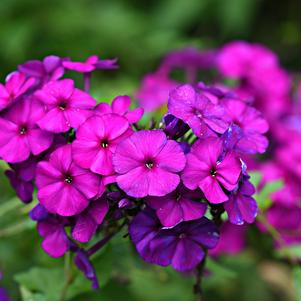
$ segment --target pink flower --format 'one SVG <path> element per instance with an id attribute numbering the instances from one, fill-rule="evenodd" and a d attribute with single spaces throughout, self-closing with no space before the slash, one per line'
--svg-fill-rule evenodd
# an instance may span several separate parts
<path id="1" fill-rule="evenodd" d="M 76 134 L 76 139 L 72 145 L 72 151 L 73 159 L 77 165 L 83 168 L 87 168 L 96 173 L 103 175 L 110 175 L 114 173 L 112 162 L 112 156 L 118 144 L 119 143 L 130 135 L 131 135 L 132 131 L 129 126 L 127 119 L 116 114 L 106 114 L 101 116 L 93 116 L 80 126 Z"/>
<path id="2" fill-rule="evenodd" d="M 219 133 L 224 133 L 228 127 L 228 123 L 224 119 L 224 110 L 222 106 L 214 104 L 201 92 L 199 93 L 190 85 L 186 84 L 179 87 L 172 91 L 169 98 L 168 105 L 168 110 L 171 114 L 187 123 L 198 137 L 207 136 L 211 136 L 215 134 L 212 131 Z"/>
<path id="3" fill-rule="evenodd" d="M 71 150 L 71 145 L 67 145 L 59 148 L 50 155 L 49 161 L 43 161 L 38 164 L 36 175 L 36 182 L 38 189 L 38 198 L 41 204 L 51 213 L 58 214 L 64 216 L 72 216 L 80 213 L 89 205 L 89 200 L 95 197 L 104 191 L 104 185 L 100 177 L 94 174 L 89 171 L 79 167 L 72 161 Z"/>
<path id="4" fill-rule="evenodd" d="M 95 70 L 96 69 L 117 69 L 118 65 L 116 64 L 117 60 L 116 59 L 108 60 L 101 60 L 95 55 L 88 57 L 87 61 L 81 62 L 65 61 L 63 62 L 63 66 L 67 69 L 72 70 L 83 73 L 89 73 Z"/>
<path id="5" fill-rule="evenodd" d="M 47 109 L 47 114 L 37 123 L 41 128 L 56 133 L 67 132 L 71 127 L 78 128 L 86 119 L 92 115 L 91 109 L 96 105 L 96 101 L 88 94 L 78 89 L 74 88 L 74 84 L 73 80 L 67 79 L 57 81 L 53 81 L 48 83 L 40 90 L 35 93 L 36 97 L 46 105 Z"/>
<path id="6" fill-rule="evenodd" d="M 13 72 L 15 73 L 10 74 L 7 79 L 5 85 L 1 84 L 0 85 L 0 111 L 6 108 L 12 104 L 17 98 L 21 96 L 28 91 L 29 88 L 33 85 L 35 81 L 33 78 L 28 78 L 28 80 L 24 74 L 17 72 Z"/>
<path id="7" fill-rule="evenodd" d="M 40 129 L 36 124 L 45 114 L 44 107 L 40 102 L 33 98 L 27 98 L 22 100 L 21 100 L 15 104 L 4 114 L 3 118 L 0 118 L 0 156 L 6 161 L 10 163 L 16 163 L 24 161 L 29 158 L 30 154 L 37 155 L 49 148 L 53 139 L 53 134 Z"/>
<path id="8" fill-rule="evenodd" d="M 130 97 L 125 95 L 126 96 L 117 96 L 117 97 L 113 99 L 111 107 L 108 103 L 101 103 L 97 105 L 94 111 L 97 115 L 101 115 L 110 113 L 114 113 L 124 117 L 127 118 L 130 123 L 135 123 L 139 121 L 143 115 L 144 111 L 142 108 L 137 108 L 133 110 L 130 110 L 130 105 L 131 101 Z"/>
<path id="9" fill-rule="evenodd" d="M 228 195 L 224 192 L 223 188 L 230 191 L 234 190 L 237 186 L 241 171 L 241 165 L 239 160 L 234 153 L 230 152 L 224 155 L 223 154 L 223 144 L 221 139 L 215 138 L 208 138 L 203 140 L 199 140 L 192 146 L 191 151 L 187 156 L 187 163 L 185 168 L 182 173 L 182 178 L 184 185 L 188 188 L 193 190 L 199 187 L 203 192 L 209 202 L 215 204 L 224 202 L 229 199 Z"/>
<path id="10" fill-rule="evenodd" d="M 135 197 L 144 197 L 148 195 L 155 196 L 163 196 L 173 191 L 178 185 L 180 181 L 180 177 L 177 173 L 183 170 L 186 161 L 185 156 L 181 148 L 177 142 L 168 139 L 162 130 L 144 130 L 136 132 L 117 146 L 113 161 L 114 168 L 117 174 L 117 185 L 129 195 Z"/>

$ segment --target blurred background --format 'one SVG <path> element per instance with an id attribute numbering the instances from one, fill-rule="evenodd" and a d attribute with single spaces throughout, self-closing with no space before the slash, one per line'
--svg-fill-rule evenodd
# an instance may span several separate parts
<path id="1" fill-rule="evenodd" d="M 138 87 L 143 75 L 156 69 L 162 56 L 172 49 L 191 46 L 202 48 L 215 48 L 232 39 L 243 39 L 264 44 L 278 54 L 283 65 L 292 71 L 301 71 L 301 20 L 300 16 L 301 2 L 297 0 L 276 1 L 252 0 L 152 0 L 145 1 L 133 0 L 112 0 L 108 1 L 92 0 L 0 0 L 0 71 L 1 83 L 5 78 L 6 74 L 14 70 L 18 64 L 30 59 L 41 59 L 47 55 L 52 54 L 77 60 L 83 60 L 90 55 L 96 54 L 103 58 L 112 58 L 117 57 L 121 68 L 117 71 L 98 72 L 93 79 L 93 87 L 101 99 L 110 98 L 118 94 L 132 94 Z M 39 238 L 32 223 L 26 218 L 27 212 L 15 196 L 1 170 L 0 181 L 0 271 L 3 275 L 0 285 L 6 287 L 14 300 L 19 301 L 21 288 L 23 300 L 46 301 L 56 301 L 54 292 L 61 284 L 62 260 L 51 259 L 41 251 Z M 149 267 L 145 265 L 127 250 L 129 246 L 117 238 L 113 244 L 104 250 L 96 264 L 100 274 L 101 291 L 88 293 L 89 283 L 74 288 L 75 293 L 69 295 L 67 300 L 97 300 L 108 301 L 120 300 L 120 295 L 124 301 L 166 301 L 170 300 L 189 301 L 194 300 L 191 288 L 194 281 L 187 276 L 183 277 L 167 269 Z M 287 266 L 280 263 L 277 268 L 267 260 L 270 256 L 267 251 L 263 263 L 252 253 L 225 259 L 223 266 L 216 266 L 212 261 L 209 265 L 216 275 L 208 280 L 204 280 L 206 300 L 218 301 L 229 300 L 251 301 L 296 300 L 301 292 L 301 275 L 296 275 L 296 279 L 300 279 L 299 285 L 287 278 Z M 268 245 L 267 250 L 272 244 L 270 237 L 265 237 L 263 242 L 253 242 L 254 246 Z M 44 295 L 37 294 L 33 297 L 27 288 L 38 291 L 41 283 L 45 290 Z M 250 240 L 257 234 L 250 231 Z M 27 271 L 34 266 L 39 268 Z M 21 285 L 17 287 L 16 278 Z"/>

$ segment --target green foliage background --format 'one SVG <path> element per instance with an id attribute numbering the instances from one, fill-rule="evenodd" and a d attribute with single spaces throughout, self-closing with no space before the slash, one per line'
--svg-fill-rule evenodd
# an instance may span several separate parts
<path id="1" fill-rule="evenodd" d="M 93 79 L 93 93 L 101 100 L 110 100 L 115 94 L 133 94 L 144 74 L 155 69 L 159 62 L 161 56 L 172 49 L 189 46 L 196 46 L 202 48 L 217 47 L 232 39 L 243 39 L 263 43 L 278 53 L 284 65 L 292 70 L 299 71 L 301 67 L 300 51 L 301 47 L 301 21 L 300 16 L 301 2 L 297 0 L 278 1 L 250 0 L 123 0 L 102 1 L 98 0 L 0 0 L 0 76 L 2 82 L 7 73 L 14 70 L 17 64 L 29 59 L 40 59 L 49 54 L 55 54 L 81 60 L 92 54 L 97 54 L 104 58 L 118 57 L 121 69 L 115 72 L 99 72 Z M 16 200 L 7 180 L 2 174 L 6 167 L 1 163 L 0 188 L 0 269 L 4 274 L 4 279 L 0 282 L 0 286 L 6 287 L 14 300 L 33 301 L 55 301 L 59 300 L 65 276 L 63 259 L 51 259 L 41 251 L 39 237 L 34 229 L 35 225 L 27 219 L 28 210 Z M 193 279 L 187 275 L 183 277 L 169 269 L 147 266 L 138 259 L 133 249 L 123 237 L 116 237 L 95 260 L 101 286 L 101 290 L 97 292 L 90 292 L 89 285 L 82 276 L 73 271 L 75 279 L 64 300 L 82 301 L 113 301 L 121 299 L 125 301 L 167 301 L 172 300 L 187 301 L 194 300 L 192 292 Z M 259 237 L 255 226 L 249 232 L 250 250 L 240 256 L 224 258 L 218 263 L 208 262 L 212 275 L 204 281 L 206 300 L 219 301 L 229 300 L 246 301 L 301 300 L 301 273 L 298 269 L 293 271 L 280 261 L 276 264 L 272 261 L 276 255 L 271 253 L 272 241 L 268 235 Z M 275 285 L 263 280 L 265 273 L 269 274 L 278 273 L 279 284 Z M 263 252 L 258 254 L 259 247 Z"/>

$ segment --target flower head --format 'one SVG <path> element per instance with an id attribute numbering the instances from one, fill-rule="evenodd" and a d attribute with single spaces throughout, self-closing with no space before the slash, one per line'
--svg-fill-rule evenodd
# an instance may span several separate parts
<path id="1" fill-rule="evenodd" d="M 73 158 L 77 165 L 83 168 L 87 168 L 96 173 L 104 175 L 110 175 L 114 173 L 112 162 L 112 157 L 118 144 L 133 133 L 129 126 L 127 119 L 116 114 L 107 114 L 99 116 L 94 116 L 90 118 L 80 126 L 76 134 L 76 139 L 72 145 L 72 150 Z"/>
<path id="2" fill-rule="evenodd" d="M 172 91 L 169 98 L 168 105 L 168 110 L 171 114 L 187 123 L 198 137 L 213 136 L 213 131 L 219 133 L 224 133 L 228 127 L 228 123 L 224 119 L 224 111 L 223 107 L 213 103 L 204 95 L 200 92 L 199 94 L 191 85 L 186 84 L 179 87 Z"/>
<path id="3" fill-rule="evenodd" d="M 162 229 L 159 221 L 153 211 L 148 208 L 136 216 L 130 224 L 129 231 L 131 238 L 136 247 L 137 251 L 144 260 L 150 263 L 165 266 L 171 265 L 175 269 L 182 272 L 193 270 L 203 259 L 205 255 L 203 248 L 211 249 L 215 247 L 218 241 L 219 237 L 218 231 L 215 225 L 205 217 L 191 222 L 183 222 L 171 229 Z"/>
<path id="4" fill-rule="evenodd" d="M 37 155 L 48 149 L 53 141 L 53 134 L 41 129 L 37 126 L 37 122 L 45 115 L 44 106 L 34 98 L 30 97 L 31 98 L 24 98 L 13 105 L 0 119 L 0 156 L 6 161 L 10 163 L 16 163 L 24 161 L 29 158 L 30 154 Z"/>
<path id="5" fill-rule="evenodd" d="M 165 227 L 172 227 L 178 224 L 183 221 L 188 221 L 198 219 L 202 217 L 205 213 L 207 206 L 205 202 L 201 202 L 202 194 L 200 191 L 192 191 L 180 185 L 175 191 L 165 196 L 161 197 L 148 197 L 147 202 L 150 207 L 156 210 L 156 214 L 160 220 L 161 224 Z"/>
<path id="6" fill-rule="evenodd" d="M 75 88 L 73 80 L 67 79 L 59 81 L 53 81 L 46 84 L 42 89 L 37 91 L 35 94 L 38 99 L 46 105 L 47 111 L 45 115 L 38 123 L 42 129 L 52 132 L 57 133 L 67 132 L 71 127 L 78 128 L 86 119 L 92 115 L 91 109 L 96 105 L 96 101 L 88 94 L 80 90 Z"/>
<path id="7" fill-rule="evenodd" d="M 115 171 L 117 174 L 117 185 L 129 195 L 135 197 L 144 197 L 148 195 L 155 196 L 163 196 L 173 191 L 178 186 L 180 179 L 178 174 L 184 167 L 186 162 L 184 153 L 178 143 L 167 138 L 163 131 L 159 130 L 144 130 L 136 132 L 117 146 L 116 151 L 113 157 L 113 163 Z"/>
<path id="8" fill-rule="evenodd" d="M 229 198 L 224 189 L 230 191 L 234 190 L 237 186 L 241 171 L 241 164 L 237 156 L 233 152 L 229 152 L 223 155 L 223 143 L 221 139 L 217 138 L 209 138 L 202 140 L 198 140 L 192 147 L 191 152 L 187 156 L 187 163 L 185 168 L 182 173 L 182 179 L 185 186 L 190 189 L 196 189 L 198 186 L 203 192 L 208 201 L 213 204 L 220 203 L 227 201 Z"/>
<path id="9" fill-rule="evenodd" d="M 88 170 L 79 167 L 73 162 L 71 154 L 71 145 L 67 145 L 59 148 L 51 154 L 48 161 L 43 161 L 38 164 L 36 178 L 36 182 L 38 189 L 38 198 L 41 204 L 51 213 L 58 214 L 64 216 L 72 216 L 80 213 L 89 205 L 89 200 L 93 198 L 104 191 L 104 186 L 100 177 L 92 173 Z"/>
<path id="10" fill-rule="evenodd" d="M 34 83 L 36 81 L 32 78 L 28 78 L 23 74 L 19 72 L 15 72 L 11 74 L 10 74 L 7 79 L 5 85 L 1 84 L 0 85 L 0 111 L 8 107 L 12 104 L 20 97 L 25 94 Z"/>

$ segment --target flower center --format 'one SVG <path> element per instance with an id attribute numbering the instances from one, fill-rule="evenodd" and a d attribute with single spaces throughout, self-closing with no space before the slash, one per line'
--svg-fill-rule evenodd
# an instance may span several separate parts
<path id="1" fill-rule="evenodd" d="M 59 104 L 59 109 L 63 111 L 66 109 L 67 105 L 66 101 L 62 100 L 61 100 Z"/>
<path id="2" fill-rule="evenodd" d="M 186 234 L 185 233 L 181 233 L 179 236 L 180 239 L 182 239 L 186 238 Z"/>
<path id="3" fill-rule="evenodd" d="M 215 177 L 217 174 L 217 170 L 214 168 L 213 167 L 210 171 L 210 175 L 213 177 Z"/>
<path id="4" fill-rule="evenodd" d="M 109 144 L 108 140 L 104 139 L 106 140 L 102 140 L 101 143 L 101 147 L 104 148 L 108 148 Z"/>
<path id="5" fill-rule="evenodd" d="M 64 183 L 71 184 L 73 180 L 72 176 L 68 175 L 66 175 L 64 181 L 66 182 Z"/>
<path id="6" fill-rule="evenodd" d="M 154 165 L 153 161 L 152 160 L 148 160 L 145 162 L 145 166 L 149 169 L 152 169 Z"/>
<path id="7" fill-rule="evenodd" d="M 20 136 L 21 135 L 25 135 L 27 132 L 27 128 L 25 125 L 23 127 L 22 125 L 19 129 Z"/>

